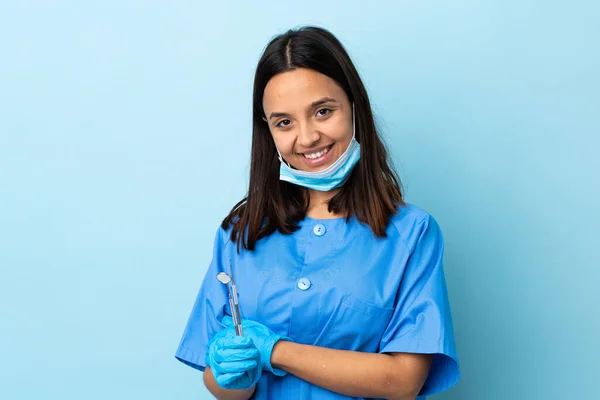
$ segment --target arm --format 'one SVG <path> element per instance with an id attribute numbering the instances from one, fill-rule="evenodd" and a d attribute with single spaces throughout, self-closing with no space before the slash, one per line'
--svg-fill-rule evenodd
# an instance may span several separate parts
<path id="1" fill-rule="evenodd" d="M 203 380 L 206 387 L 218 400 L 247 400 L 253 395 L 255 390 L 255 386 L 248 389 L 238 390 L 230 390 L 221 388 L 216 382 L 213 375 L 210 367 L 206 367 L 205 372 L 204 370 Z"/>
<path id="2" fill-rule="evenodd" d="M 397 353 L 383 354 L 368 353 L 353 351 L 335 350 L 322 347 L 304 345 L 286 341 L 278 341 L 274 347 L 271 360 L 273 367 L 282 369 L 304 380 L 337 393 L 355 397 L 368 397 L 385 398 L 397 400 L 412 400 L 417 396 L 427 377 L 431 364 L 432 356 L 428 354 Z"/>

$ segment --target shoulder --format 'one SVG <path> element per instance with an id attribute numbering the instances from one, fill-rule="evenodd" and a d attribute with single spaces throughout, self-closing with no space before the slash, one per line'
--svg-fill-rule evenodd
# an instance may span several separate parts
<path id="1" fill-rule="evenodd" d="M 216 229 L 214 241 L 215 246 L 224 247 L 226 247 L 231 241 L 231 233 L 233 229 L 231 225 L 225 228 L 223 224 L 219 224 L 217 228 Z"/>
<path id="2" fill-rule="evenodd" d="M 410 203 L 397 207 L 397 214 L 393 216 L 390 221 L 390 225 L 388 230 L 390 235 L 396 234 L 404 243 L 409 249 L 413 249 L 421 237 L 427 232 L 432 234 L 442 239 L 441 230 L 436 220 L 429 212 Z"/>

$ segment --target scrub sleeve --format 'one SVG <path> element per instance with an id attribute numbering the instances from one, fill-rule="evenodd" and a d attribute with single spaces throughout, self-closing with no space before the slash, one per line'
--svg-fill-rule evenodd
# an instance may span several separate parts
<path id="1" fill-rule="evenodd" d="M 226 287 L 215 279 L 218 272 L 222 272 L 224 263 L 223 246 L 223 231 L 220 227 L 215 236 L 212 259 L 196 299 L 175 356 L 178 360 L 203 372 L 206 368 L 205 359 L 208 344 L 213 335 L 225 328 L 220 322 L 224 317 L 227 295 Z"/>
<path id="2" fill-rule="evenodd" d="M 442 266 L 443 248 L 443 236 L 437 223 L 431 216 L 421 222 L 418 238 L 412 248 L 398 293 L 397 305 L 380 343 L 380 353 L 398 352 L 434 354 L 432 366 L 419 396 L 431 395 L 447 389 L 456 383 L 460 375 L 446 285 Z"/>

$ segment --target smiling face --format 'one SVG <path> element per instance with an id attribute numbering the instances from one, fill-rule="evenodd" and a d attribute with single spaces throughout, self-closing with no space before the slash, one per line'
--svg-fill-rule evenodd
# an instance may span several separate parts
<path id="1" fill-rule="evenodd" d="M 332 79 L 316 71 L 304 68 L 300 68 L 279 74 L 270 79 L 264 90 L 263 107 L 272 137 L 283 159 L 296 169 L 311 172 L 323 170 L 336 161 L 348 147 L 352 137 L 352 107 L 343 89 Z"/>

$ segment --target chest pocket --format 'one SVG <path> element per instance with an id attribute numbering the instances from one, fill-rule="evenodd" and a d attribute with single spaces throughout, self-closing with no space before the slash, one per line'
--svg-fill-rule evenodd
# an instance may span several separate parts
<path id="1" fill-rule="evenodd" d="M 380 341 L 393 313 L 394 309 L 380 306 L 369 303 L 350 295 L 345 295 L 329 318 L 317 340 L 315 345 L 342 350 L 351 350 L 367 352 L 377 352 Z"/>

